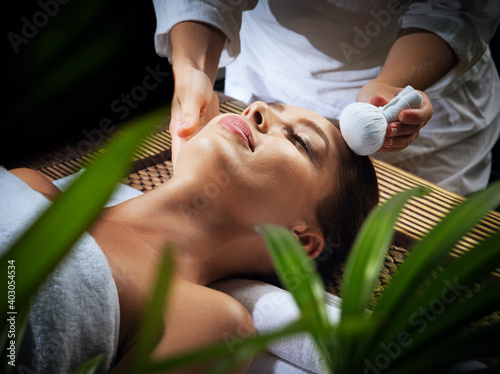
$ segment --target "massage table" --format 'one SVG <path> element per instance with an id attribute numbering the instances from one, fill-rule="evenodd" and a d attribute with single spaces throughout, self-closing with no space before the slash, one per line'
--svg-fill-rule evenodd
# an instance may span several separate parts
<path id="1" fill-rule="evenodd" d="M 396 232 L 389 249 L 375 292 L 376 297 L 383 291 L 384 285 L 390 281 L 391 276 L 409 252 L 413 244 L 427 234 L 451 209 L 465 200 L 463 197 L 382 161 L 372 158 L 378 180 L 381 204 L 396 193 L 418 186 L 427 186 L 431 192 L 423 197 L 411 199 L 403 209 L 395 226 Z M 168 128 L 168 110 L 165 109 L 161 129 L 147 137 L 134 156 L 133 171 L 121 182 L 139 191 L 146 193 L 170 179 L 174 175 L 171 160 L 171 138 Z M 78 140 L 68 145 L 53 150 L 40 157 L 20 162 L 10 167 L 27 167 L 38 170 L 53 181 L 69 176 L 84 167 L 99 155 L 101 143 L 88 147 L 91 142 L 82 137 L 79 144 L 86 144 L 87 153 L 69 152 L 70 148 L 74 151 L 78 145 Z M 500 229 L 500 212 L 490 211 L 486 217 L 451 250 L 450 256 L 459 256 L 474 247 L 478 243 Z M 221 113 L 239 113 L 248 105 L 218 92 Z M 338 296 L 342 269 L 335 269 L 339 280 L 334 290 Z M 487 365 L 499 366 L 498 360 L 491 358 Z M 500 313 L 489 316 L 492 322 L 500 319 Z M 500 276 L 500 270 L 496 269 L 495 275 Z"/>

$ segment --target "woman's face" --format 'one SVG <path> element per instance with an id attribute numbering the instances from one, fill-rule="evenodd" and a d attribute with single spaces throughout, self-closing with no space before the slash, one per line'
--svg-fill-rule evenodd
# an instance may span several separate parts
<path id="1" fill-rule="evenodd" d="M 277 103 L 266 104 L 262 102 L 255 102 L 240 115 L 226 114 L 215 117 L 195 136 L 185 144 L 178 156 L 175 172 L 195 173 L 200 182 L 205 184 L 207 191 L 205 198 L 214 200 L 219 204 L 223 204 L 230 214 L 249 224 L 269 222 L 286 225 L 296 223 L 292 221 L 315 219 L 316 209 L 320 201 L 332 191 L 342 160 L 347 154 L 347 147 L 336 127 L 323 117 L 313 112 L 300 108 Z"/>

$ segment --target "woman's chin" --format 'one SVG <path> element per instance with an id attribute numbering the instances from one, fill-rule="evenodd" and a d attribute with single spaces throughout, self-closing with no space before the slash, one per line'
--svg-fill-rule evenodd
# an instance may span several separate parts
<path id="1" fill-rule="evenodd" d="M 215 171 L 220 170 L 233 169 L 228 165 L 237 163 L 241 164 L 241 157 L 236 151 L 234 146 L 231 146 L 230 139 L 226 138 L 223 134 L 215 132 L 201 132 L 185 143 L 177 155 L 176 162 L 176 172 L 181 172 L 184 170 L 191 172 L 198 169 L 203 172 L 208 170 Z"/>

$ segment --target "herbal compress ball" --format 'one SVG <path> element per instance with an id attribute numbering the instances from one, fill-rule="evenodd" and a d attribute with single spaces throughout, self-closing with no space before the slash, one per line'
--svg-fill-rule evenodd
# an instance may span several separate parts
<path id="1" fill-rule="evenodd" d="M 356 153 L 360 155 L 369 155 L 374 153 L 383 146 L 388 124 L 398 120 L 399 113 L 403 110 L 411 108 L 417 108 L 421 106 L 423 101 L 422 96 L 409 85 L 395 97 L 387 104 L 382 107 L 377 107 L 371 104 L 360 102 L 353 103 L 345 107 L 340 116 L 339 121 L 340 129 L 343 137 L 350 148 Z"/>

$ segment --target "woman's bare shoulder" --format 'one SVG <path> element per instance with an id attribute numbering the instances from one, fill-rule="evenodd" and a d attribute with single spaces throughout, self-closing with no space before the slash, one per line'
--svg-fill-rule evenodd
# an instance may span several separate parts
<path id="1" fill-rule="evenodd" d="M 22 180 L 28 185 L 35 190 L 41 193 L 46 197 L 52 201 L 61 191 L 44 175 L 40 172 L 32 169 L 26 168 L 16 168 L 9 171 L 16 176 Z"/>
<path id="2" fill-rule="evenodd" d="M 236 329 L 243 330 L 247 330 L 247 333 L 252 334 L 254 331 L 253 321 L 248 311 L 242 304 L 232 297 L 224 293 L 205 286 L 198 285 L 193 283 L 185 282 L 186 283 L 178 286 L 183 289 L 182 294 L 189 293 L 192 297 L 188 298 L 189 308 L 197 314 L 202 313 L 211 320 L 213 328 L 228 331 L 232 331 Z"/>
<path id="3" fill-rule="evenodd" d="M 166 307 L 172 312 L 166 315 L 171 333 L 164 336 L 155 354 L 162 356 L 203 347 L 208 345 L 224 343 L 232 353 L 244 339 L 255 335 L 255 328 L 251 316 L 241 303 L 230 296 L 219 291 L 192 283 L 179 286 L 186 302 L 182 302 L 181 308 L 177 309 L 180 305 L 173 300 L 173 308 Z M 209 363 L 200 365 L 193 373 L 203 373 L 208 371 L 211 365 Z M 234 373 L 244 373 L 250 362 L 247 362 Z M 176 345 L 173 353 L 171 349 Z M 180 313 L 175 313 L 176 308 Z M 162 348 L 167 349 L 162 353 Z"/>
<path id="4" fill-rule="evenodd" d="M 230 296 L 219 291 L 185 281 L 176 280 L 170 290 L 164 313 L 163 324 L 164 322 L 163 332 L 152 354 L 153 359 L 160 360 L 215 344 L 225 343 L 231 353 L 243 339 L 255 335 L 255 329 L 250 315 L 243 305 Z M 185 370 L 176 371 L 176 373 L 207 373 L 214 362 L 204 362 L 197 364 L 192 364 Z M 134 354 L 133 349 L 118 363 L 117 368 L 127 368 Z M 233 373 L 244 373 L 251 362 L 246 362 Z"/>

